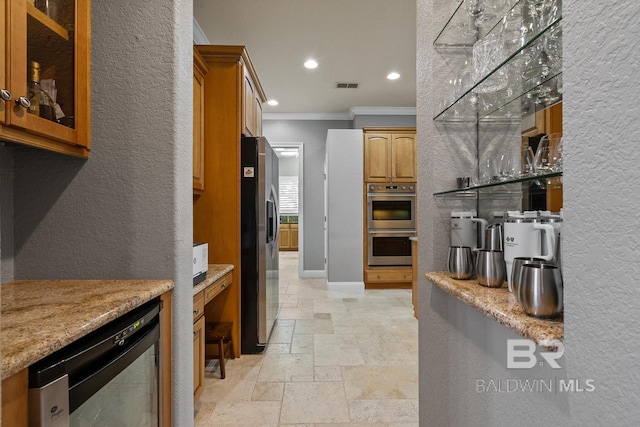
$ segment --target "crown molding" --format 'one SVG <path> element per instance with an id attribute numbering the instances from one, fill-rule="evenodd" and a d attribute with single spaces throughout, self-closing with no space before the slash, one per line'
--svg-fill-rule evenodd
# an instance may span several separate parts
<path id="1" fill-rule="evenodd" d="M 346 121 L 353 120 L 353 117 L 348 113 L 263 113 L 263 120 L 348 120 Z"/>
<path id="2" fill-rule="evenodd" d="M 350 109 L 350 113 L 353 117 L 361 115 L 403 115 L 416 116 L 416 107 L 353 107 Z"/>
<path id="3" fill-rule="evenodd" d="M 206 45 L 211 44 L 207 37 L 198 23 L 194 16 L 193 21 L 193 44 L 197 45 L 201 45 L 206 44 Z"/>
<path id="4" fill-rule="evenodd" d="M 348 113 L 263 113 L 263 120 L 352 120 L 359 115 L 399 115 L 416 116 L 416 107 L 351 107 Z"/>

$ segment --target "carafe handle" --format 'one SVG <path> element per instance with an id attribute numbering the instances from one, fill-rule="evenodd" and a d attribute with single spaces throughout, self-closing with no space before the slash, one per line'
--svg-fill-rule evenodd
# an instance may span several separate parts
<path id="1" fill-rule="evenodd" d="M 473 248 L 473 251 L 477 251 L 481 249 L 486 249 L 485 244 L 485 234 L 488 223 L 485 219 L 481 218 L 471 218 L 472 222 L 480 223 L 481 228 L 480 233 L 481 245 L 478 247 Z"/>
<path id="2" fill-rule="evenodd" d="M 540 254 L 539 257 L 547 261 L 552 261 L 554 257 L 555 251 L 555 234 L 553 225 L 549 224 L 544 224 L 534 223 L 534 229 L 543 231 L 546 242 L 547 254 Z"/>

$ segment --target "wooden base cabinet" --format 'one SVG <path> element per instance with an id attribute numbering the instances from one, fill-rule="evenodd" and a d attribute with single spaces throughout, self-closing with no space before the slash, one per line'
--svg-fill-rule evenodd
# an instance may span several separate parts
<path id="1" fill-rule="evenodd" d="M 298 224 L 280 224 L 280 236 L 279 249 L 287 251 L 298 251 Z"/>
<path id="2" fill-rule="evenodd" d="M 204 390 L 205 368 L 205 320 L 204 316 L 200 316 L 198 320 L 193 325 L 193 352 L 194 374 L 194 402 L 197 402 Z"/>
<path id="3" fill-rule="evenodd" d="M 2 380 L 2 416 L 1 420 L 3 425 L 18 427 L 28 427 L 28 367 L 10 377 Z"/>
<path id="4" fill-rule="evenodd" d="M 194 397 L 194 403 L 198 400 L 204 389 L 205 359 L 205 336 L 204 332 L 205 324 L 204 310 L 205 302 L 205 292 L 203 291 L 195 295 L 193 301 L 193 345 Z"/>
<path id="5" fill-rule="evenodd" d="M 33 1 L 0 0 L 0 56 L 3 60 L 0 75 L 0 139 L 80 157 L 88 157 L 90 146 L 90 0 L 56 0 L 56 12 L 48 14 L 35 7 Z M 54 112 L 54 108 L 36 100 L 30 93 L 27 75 L 37 75 L 40 81 L 54 79 L 57 92 L 56 102 L 63 112 L 64 118 Z M 31 68 L 38 68 L 39 72 L 32 74 Z M 33 67 L 33 61 L 37 62 L 37 67 Z"/>
<path id="6" fill-rule="evenodd" d="M 413 277 L 412 267 L 384 267 L 376 268 L 370 267 L 364 271 L 364 280 L 366 289 L 411 289 Z"/>

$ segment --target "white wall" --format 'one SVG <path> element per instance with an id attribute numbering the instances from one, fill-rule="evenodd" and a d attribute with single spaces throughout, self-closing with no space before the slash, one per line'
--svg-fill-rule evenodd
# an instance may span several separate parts
<path id="1" fill-rule="evenodd" d="M 640 418 L 637 346 L 640 339 L 637 278 L 639 269 L 640 229 L 640 199 L 634 196 L 639 176 L 637 141 L 640 137 L 639 106 L 640 51 L 628 40 L 637 40 L 640 33 L 640 3 L 628 1 L 608 3 L 592 0 L 564 0 L 564 185 L 563 264 L 565 284 L 565 353 L 559 371 L 539 366 L 531 370 L 506 369 L 506 339 L 518 337 L 500 324 L 420 279 L 420 425 L 483 426 L 537 425 L 638 425 Z M 433 121 L 436 88 L 446 82 L 450 73 L 441 56 L 433 51 L 432 43 L 446 16 L 457 5 L 447 0 L 418 0 L 417 53 L 417 119 L 419 142 L 419 199 L 420 272 L 445 270 L 446 213 L 438 207 L 432 194 L 438 186 L 454 178 L 457 166 L 446 146 L 447 140 L 455 138 L 455 131 L 435 127 Z M 544 392 L 477 392 L 476 379 L 546 379 L 551 378 L 595 380 L 595 392 L 552 393 Z"/>
<path id="2" fill-rule="evenodd" d="M 324 173 L 323 169 L 327 131 L 331 128 L 348 128 L 352 125 L 349 121 L 309 120 L 264 120 L 263 125 L 263 134 L 269 141 L 280 142 L 304 142 L 304 186 L 303 190 L 304 222 L 303 235 L 298 237 L 303 240 L 303 270 L 319 272 L 324 271 L 324 203 L 323 199 Z"/>
<path id="3" fill-rule="evenodd" d="M 329 290 L 364 290 L 363 273 L 363 163 L 363 130 L 343 130 L 329 129 L 327 136 L 326 145 L 327 157 L 327 182 L 325 200 L 327 204 L 327 282 Z"/>

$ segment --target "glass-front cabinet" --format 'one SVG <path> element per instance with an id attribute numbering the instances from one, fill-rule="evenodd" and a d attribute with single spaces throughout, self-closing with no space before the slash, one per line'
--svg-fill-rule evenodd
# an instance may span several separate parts
<path id="1" fill-rule="evenodd" d="M 0 139 L 87 158 L 90 147 L 90 0 L 0 0 L 0 25 L 4 25 L 0 49 L 5 65 L 0 72 L 1 97 L 3 101 L 0 105 Z"/>
<path id="2" fill-rule="evenodd" d="M 462 158 L 466 152 L 469 161 L 466 176 L 433 194 L 447 207 L 455 206 L 455 200 L 468 206 L 471 200 L 475 200 L 479 216 L 490 216 L 492 210 L 549 210 L 556 213 L 562 206 L 562 17 L 561 0 L 462 0 L 458 5 L 445 26 L 434 40 L 434 49 L 442 56 L 452 76 L 439 95 L 439 102 L 433 118 L 437 126 L 445 128 L 445 135 L 472 135 L 465 146 L 460 137 L 451 137 L 451 144 L 457 144 Z"/>

